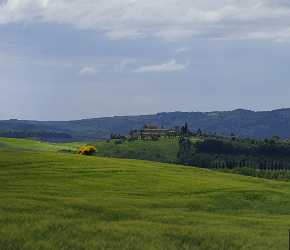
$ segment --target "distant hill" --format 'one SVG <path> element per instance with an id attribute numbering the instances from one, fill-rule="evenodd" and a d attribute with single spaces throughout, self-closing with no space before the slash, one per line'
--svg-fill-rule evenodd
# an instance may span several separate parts
<path id="1" fill-rule="evenodd" d="M 5 137 L 20 137 L 24 138 L 28 137 L 51 141 L 66 141 L 87 140 L 104 139 L 109 137 L 111 133 L 127 134 L 130 130 L 140 128 L 145 124 L 150 123 L 169 128 L 177 126 L 182 126 L 186 121 L 192 130 L 200 129 L 206 132 L 215 132 L 219 134 L 229 134 L 233 133 L 244 137 L 263 138 L 275 136 L 286 138 L 290 137 L 290 109 L 282 109 L 270 111 L 261 111 L 257 112 L 248 110 L 239 109 L 234 111 L 212 112 L 180 112 L 160 113 L 151 115 L 129 116 L 124 116 L 99 118 L 71 121 L 36 121 L 12 120 L 0 121 L 0 136 Z"/>

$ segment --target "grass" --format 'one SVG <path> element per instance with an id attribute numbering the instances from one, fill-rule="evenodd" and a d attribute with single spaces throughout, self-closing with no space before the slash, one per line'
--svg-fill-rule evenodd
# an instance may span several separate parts
<path id="1" fill-rule="evenodd" d="M 50 249 L 86 250 L 95 249 L 132 249 L 136 250 L 179 249 L 218 250 L 235 249 L 278 249 L 288 249 L 288 230 L 290 226 L 290 184 L 286 183 L 228 174 L 195 168 L 189 168 L 176 165 L 133 160 L 101 158 L 57 153 L 48 145 L 50 152 L 30 150 L 32 145 L 29 141 L 27 150 L 16 149 L 12 141 L 10 147 L 1 139 L 0 157 L 0 249 L 11 250 Z"/>
<path id="2" fill-rule="evenodd" d="M 152 140 L 146 141 L 141 140 L 133 141 L 126 141 L 120 144 L 117 144 L 116 141 L 101 141 L 96 143 L 97 151 L 97 156 L 114 157 L 136 159 L 149 160 L 163 162 L 177 162 L 177 155 L 179 147 L 177 138 L 162 138 L 157 141 L 150 141 Z"/>
<path id="3" fill-rule="evenodd" d="M 28 139 L 24 139 L 4 138 L 0 138 L 0 150 L 3 149 L 7 149 L 15 151 L 42 151 L 46 152 L 69 151 L 74 151 L 82 145 L 85 143 L 49 143 Z"/>

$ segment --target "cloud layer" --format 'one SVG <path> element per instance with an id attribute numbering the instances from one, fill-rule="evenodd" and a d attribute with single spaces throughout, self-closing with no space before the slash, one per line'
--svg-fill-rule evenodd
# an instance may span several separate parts
<path id="1" fill-rule="evenodd" d="M 69 0 L 0 0 L 0 23 L 25 22 L 48 22 L 69 24 L 79 29 L 85 29 L 97 31 L 102 33 L 111 39 L 134 38 L 154 37 L 171 40 L 176 40 L 194 37 L 203 37 L 217 39 L 269 39 L 279 41 L 286 41 L 290 40 L 290 1 L 284 0 L 190 0 Z"/>

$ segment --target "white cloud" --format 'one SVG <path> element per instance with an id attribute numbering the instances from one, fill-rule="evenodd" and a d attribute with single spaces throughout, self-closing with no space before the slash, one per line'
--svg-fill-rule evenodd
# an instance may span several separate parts
<path id="1" fill-rule="evenodd" d="M 79 72 L 79 75 L 93 75 L 97 73 L 97 70 L 93 67 L 89 66 L 85 66 L 87 67 L 83 67 Z"/>
<path id="2" fill-rule="evenodd" d="M 133 71 L 136 73 L 148 73 L 153 72 L 158 73 L 158 72 L 162 73 L 167 72 L 174 72 L 181 71 L 187 68 L 188 65 L 180 64 L 176 63 L 175 59 L 170 61 L 166 63 L 153 65 L 146 65 L 138 68 Z"/>
<path id="3" fill-rule="evenodd" d="M 0 23 L 21 22 L 50 22 L 70 24 L 79 29 L 87 29 L 101 32 L 109 38 L 114 39 L 155 37 L 172 40 L 183 39 L 189 38 L 195 36 L 219 39 L 271 39 L 279 41 L 286 41 L 290 40 L 288 27 L 290 22 L 290 2 L 286 0 L 177 0 L 148 0 L 144 1 L 140 0 L 6 0 L 6 4 L 0 5 Z"/>
<path id="4" fill-rule="evenodd" d="M 174 51 L 177 53 L 184 53 L 190 50 L 190 48 L 188 47 L 182 47 L 178 48 Z"/>
<path id="5" fill-rule="evenodd" d="M 108 57 L 104 57 L 102 58 L 98 58 L 98 60 L 90 61 L 85 62 L 79 65 L 84 65 L 84 63 L 88 66 L 81 67 L 81 68 L 78 72 L 78 74 L 82 76 L 87 75 L 85 76 L 91 75 L 95 75 L 98 73 L 116 73 L 129 72 L 129 66 L 130 66 L 139 62 L 140 62 L 140 60 L 135 58 L 128 57 L 122 58 L 116 58 L 112 57 L 112 58 Z M 88 58 L 87 58 L 83 60 L 88 60 Z M 1 61 L 1 56 L 0 58 L 0 63 Z"/>
<path id="6" fill-rule="evenodd" d="M 135 30 L 128 30 L 122 29 L 118 30 L 113 29 L 113 30 L 107 32 L 106 35 L 106 36 L 112 40 L 117 40 L 130 37 L 131 39 L 134 38 L 140 38 L 144 37 L 144 34 Z"/>

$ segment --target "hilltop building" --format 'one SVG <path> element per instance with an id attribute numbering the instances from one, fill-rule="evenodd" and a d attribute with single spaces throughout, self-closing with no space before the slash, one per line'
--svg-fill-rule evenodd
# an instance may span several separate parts
<path id="1" fill-rule="evenodd" d="M 130 137 L 134 139 L 149 139 L 147 140 L 153 139 L 157 139 L 161 137 L 174 137 L 178 135 L 177 131 L 174 129 L 169 129 L 159 128 L 158 126 L 150 125 L 145 125 L 143 129 L 139 130 L 135 130 L 130 132 Z"/>

